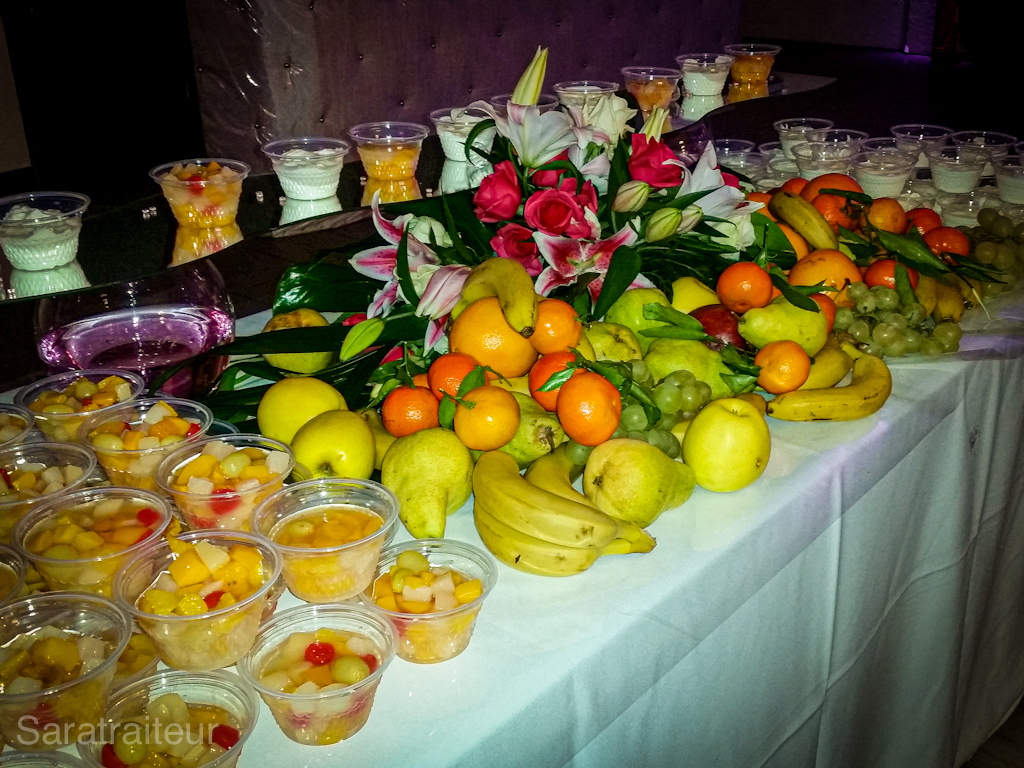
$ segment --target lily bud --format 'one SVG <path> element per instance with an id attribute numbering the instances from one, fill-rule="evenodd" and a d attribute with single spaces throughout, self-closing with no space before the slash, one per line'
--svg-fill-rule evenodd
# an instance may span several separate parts
<path id="1" fill-rule="evenodd" d="M 674 208 L 662 208 L 657 211 L 648 219 L 644 231 L 644 240 L 649 243 L 660 241 L 675 234 L 682 220 L 682 212 Z"/>
<path id="2" fill-rule="evenodd" d="M 655 107 L 650 114 L 643 127 L 642 132 L 647 138 L 648 142 L 660 141 L 668 114 L 667 110 L 660 107 Z"/>
<path id="3" fill-rule="evenodd" d="M 525 105 L 536 105 L 540 95 L 546 73 L 546 69 L 548 49 L 538 47 L 536 54 L 530 64 L 524 72 L 516 86 L 511 98 L 512 104 Z"/>
<path id="4" fill-rule="evenodd" d="M 612 205 L 612 211 L 619 213 L 637 212 L 647 203 L 651 188 L 646 182 L 638 180 L 630 180 L 619 187 Z"/>
<path id="5" fill-rule="evenodd" d="M 676 229 L 676 234 L 683 234 L 692 230 L 703 219 L 703 211 L 696 205 L 691 205 L 681 211 L 681 219 Z"/>
<path id="6" fill-rule="evenodd" d="M 341 361 L 349 360 L 367 349 L 380 337 L 386 322 L 380 317 L 365 320 L 352 327 L 347 333 L 343 342 L 340 354 Z"/>

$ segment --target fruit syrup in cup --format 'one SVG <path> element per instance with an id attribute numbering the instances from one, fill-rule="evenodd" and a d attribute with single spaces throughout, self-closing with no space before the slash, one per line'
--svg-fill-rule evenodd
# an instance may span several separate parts
<path id="1" fill-rule="evenodd" d="M 167 666 L 190 671 L 210 671 L 235 664 L 251 647 L 261 623 L 273 613 L 280 593 L 281 559 L 276 550 L 257 537 L 247 533 L 232 531 L 196 531 L 178 535 L 178 540 L 185 543 L 204 541 L 222 548 L 240 545 L 256 549 L 262 557 L 262 582 L 259 587 L 233 605 L 195 615 L 151 614 L 137 607 L 138 600 L 176 558 L 166 539 L 157 541 L 137 553 L 115 575 L 113 589 L 115 601 L 134 618 L 140 628 L 150 636 Z"/>
<path id="2" fill-rule="evenodd" d="M 368 178 L 383 181 L 413 178 L 418 165 L 422 142 L 429 132 L 427 127 L 416 123 L 385 121 L 357 125 L 349 129 L 349 135 L 356 144 L 358 153 Z"/>
<path id="3" fill-rule="evenodd" d="M 634 96 L 645 120 L 656 106 L 666 110 L 681 96 L 678 84 L 682 74 L 678 69 L 659 67 L 636 66 L 622 68 L 621 71 L 627 91 Z"/>
<path id="4" fill-rule="evenodd" d="M 290 739 L 300 744 L 321 745 L 331 744 L 348 738 L 360 730 L 368 719 L 377 687 L 384 672 L 395 655 L 397 638 L 393 624 L 377 610 L 354 604 L 339 605 L 313 605 L 301 606 L 275 615 L 260 630 L 251 649 L 239 663 L 238 670 L 242 677 L 255 688 L 270 710 L 283 733 Z M 362 681 L 336 689 L 307 694 L 287 694 L 260 684 L 276 653 L 282 651 L 290 638 L 297 633 L 312 633 L 327 628 L 366 640 L 377 665 Z"/>
<path id="5" fill-rule="evenodd" d="M 195 158 L 163 164 L 150 170 L 149 175 L 160 186 L 175 218 L 181 226 L 202 228 L 225 227 L 235 222 L 243 181 L 251 170 L 248 165 L 239 161 L 222 158 Z M 179 178 L 190 170 L 195 171 L 186 178 Z M 220 168 L 213 171 L 214 164 Z"/>
<path id="6" fill-rule="evenodd" d="M 983 149 L 967 145 L 933 145 L 926 149 L 934 185 L 939 191 L 949 193 L 969 193 L 976 188 L 981 178 L 985 165 L 989 160 L 989 154 Z"/>
<path id="7" fill-rule="evenodd" d="M 398 518 L 399 503 L 393 492 L 375 481 L 343 478 L 320 478 L 292 484 L 268 497 L 252 514 L 250 525 L 252 531 L 271 542 L 281 554 L 284 578 L 293 595 L 307 602 L 320 603 L 339 602 L 356 596 L 371 584 L 382 548 L 393 536 Z M 282 545 L 278 540 L 282 531 L 292 523 L 306 519 L 318 510 L 339 509 L 356 510 L 380 519 L 381 525 L 375 532 L 354 542 L 331 547 L 313 548 Z"/>
<path id="8" fill-rule="evenodd" d="M 774 63 L 775 58 L 782 50 L 780 46 L 754 43 L 725 45 L 724 49 L 725 53 L 734 57 L 730 72 L 732 81 L 742 84 L 751 83 L 766 83 Z"/>
<path id="9" fill-rule="evenodd" d="M 890 127 L 890 132 L 896 139 L 911 139 L 925 142 L 925 147 L 921 152 L 916 164 L 916 168 L 929 168 L 929 161 L 925 152 L 929 147 L 945 144 L 949 136 L 954 132 L 952 128 L 933 124 L 898 124 Z"/>
<path id="10" fill-rule="evenodd" d="M 779 136 L 783 155 L 788 159 L 794 159 L 792 151 L 794 145 L 808 141 L 806 134 L 811 131 L 831 128 L 834 124 L 831 120 L 820 118 L 806 118 L 802 117 L 779 120 L 773 124 Z"/>
<path id="11" fill-rule="evenodd" d="M 0 544 L 0 607 L 20 596 L 25 583 L 25 579 L 28 566 L 26 560 L 17 549 L 4 544 Z"/>

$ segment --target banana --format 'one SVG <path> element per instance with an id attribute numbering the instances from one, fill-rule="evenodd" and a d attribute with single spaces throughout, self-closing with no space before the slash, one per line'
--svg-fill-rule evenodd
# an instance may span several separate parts
<path id="1" fill-rule="evenodd" d="M 773 195 L 768 204 L 769 211 L 789 225 L 808 242 L 813 250 L 826 249 L 837 249 L 839 244 L 836 234 L 822 214 L 808 201 L 796 194 L 786 191 L 779 191 Z"/>
<path id="2" fill-rule="evenodd" d="M 979 280 L 954 274 L 949 276 L 964 300 L 966 308 L 971 308 L 982 304 L 985 290 L 984 286 Z"/>
<path id="3" fill-rule="evenodd" d="M 766 414 L 766 401 L 764 397 L 758 393 L 750 392 L 736 395 L 736 398 L 747 402 L 754 406 L 758 409 L 762 416 Z M 682 433 L 685 434 L 685 429 Z"/>
<path id="4" fill-rule="evenodd" d="M 556 545 L 579 548 L 600 548 L 621 537 L 619 522 L 592 506 L 556 495 L 529 482 L 520 475 L 518 465 L 512 457 L 501 451 L 492 451 L 483 454 L 478 460 L 473 475 L 474 499 L 505 525 L 524 534 Z"/>
<path id="5" fill-rule="evenodd" d="M 965 310 L 965 303 L 960 291 L 957 287 L 936 281 L 936 305 L 932 313 L 935 322 L 939 323 L 948 320 L 959 322 Z"/>
<path id="6" fill-rule="evenodd" d="M 815 354 L 813 360 L 807 380 L 799 389 L 803 390 L 828 388 L 833 387 L 840 382 L 853 367 L 853 360 L 842 348 L 834 335 L 830 335 L 824 347 Z"/>
<path id="7" fill-rule="evenodd" d="M 937 301 L 937 281 L 929 275 L 920 275 L 918 285 L 915 291 L 918 302 L 924 306 L 926 314 L 930 316 L 934 311 Z"/>
<path id="8" fill-rule="evenodd" d="M 818 389 L 798 390 L 780 395 L 768 403 L 767 410 L 768 414 L 782 420 L 799 421 L 832 420 L 837 421 L 858 419 L 872 414 L 879 410 L 889 397 L 892 387 L 892 377 L 887 365 L 879 358 L 872 355 L 863 355 L 854 361 L 852 381 L 849 386 Z"/>
<path id="9" fill-rule="evenodd" d="M 579 476 L 578 467 L 569 458 L 566 445 L 563 444 L 550 453 L 535 460 L 527 470 L 524 477 L 529 482 L 541 489 L 561 497 L 597 509 L 590 500 L 573 486 L 574 475 Z"/>
<path id="10" fill-rule="evenodd" d="M 478 498 L 474 503 L 474 521 L 482 541 L 495 557 L 510 567 L 536 575 L 551 576 L 571 576 L 587 570 L 604 552 L 598 548 L 578 548 L 559 545 L 530 536 L 510 527 L 499 520 L 480 503 Z M 623 540 L 611 539 L 607 545 L 617 552 L 623 548 Z"/>
<path id="11" fill-rule="evenodd" d="M 503 313 L 510 326 L 526 338 L 533 334 L 536 321 L 538 298 L 534 288 L 533 280 L 522 265 L 514 259 L 496 257 L 486 260 L 472 269 L 463 286 L 460 299 L 452 312 L 453 321 L 470 304 L 477 300 L 493 296 L 497 297 Z"/>

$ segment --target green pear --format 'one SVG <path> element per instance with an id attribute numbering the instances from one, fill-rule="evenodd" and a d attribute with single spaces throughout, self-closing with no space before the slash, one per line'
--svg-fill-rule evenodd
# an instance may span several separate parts
<path id="1" fill-rule="evenodd" d="M 311 374 L 327 368 L 333 359 L 334 353 L 330 351 L 264 354 L 264 358 L 270 364 L 284 371 L 286 376 Z M 301 308 L 289 312 L 273 316 L 263 328 L 263 332 L 300 327 L 324 327 L 331 323 L 321 314 L 313 309 Z"/>
<path id="2" fill-rule="evenodd" d="M 709 348 L 701 341 L 660 338 L 654 340 L 643 360 L 656 381 L 663 379 L 671 373 L 681 370 L 688 370 L 700 381 L 705 382 L 711 389 L 713 399 L 731 396 L 733 392 L 720 375 L 733 373 L 725 364 L 720 353 Z"/>
<path id="3" fill-rule="evenodd" d="M 520 424 L 515 436 L 505 445 L 499 449 L 515 458 L 521 469 L 528 466 L 537 459 L 550 453 L 566 440 L 566 436 L 555 414 L 547 411 L 532 397 L 516 391 L 511 391 L 520 406 Z"/>
<path id="4" fill-rule="evenodd" d="M 584 335 L 593 348 L 596 360 L 601 361 L 625 362 L 642 359 L 643 354 L 641 345 L 635 334 L 627 327 L 621 324 L 606 322 L 595 322 L 585 326 Z"/>
<path id="5" fill-rule="evenodd" d="M 617 519 L 644 527 L 648 526 L 664 511 L 681 505 L 689 499 L 695 487 L 694 473 L 686 464 L 669 458 L 664 452 L 644 441 L 626 438 L 611 439 L 597 446 L 590 455 L 584 473 L 583 488 L 586 495 L 600 510 Z"/>
<path id="6" fill-rule="evenodd" d="M 400 505 L 399 516 L 411 535 L 417 538 L 440 538 L 444 535 L 447 516 L 460 508 L 471 497 L 473 461 L 469 451 L 453 432 L 438 427 L 421 430 L 396 440 L 385 453 L 381 473 L 382 483 L 397 495 Z"/>
<path id="7" fill-rule="evenodd" d="M 824 313 L 802 310 L 780 296 L 763 308 L 750 309 L 739 318 L 738 325 L 739 334 L 748 342 L 759 349 L 774 341 L 791 340 L 799 344 L 811 357 L 823 348 L 828 338 L 827 321 Z"/>
<path id="8" fill-rule="evenodd" d="M 605 321 L 624 325 L 632 331 L 640 343 L 642 351 L 646 352 L 651 343 L 652 339 L 642 335 L 640 331 L 652 328 L 664 326 L 668 324 L 658 320 L 651 320 L 644 317 L 644 305 L 653 303 L 671 307 L 671 303 L 665 293 L 655 288 L 633 288 L 625 291 L 611 306 L 605 316 Z"/>

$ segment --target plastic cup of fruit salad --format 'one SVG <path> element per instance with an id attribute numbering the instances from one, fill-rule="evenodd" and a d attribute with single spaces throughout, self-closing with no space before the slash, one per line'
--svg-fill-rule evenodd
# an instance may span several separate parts
<path id="1" fill-rule="evenodd" d="M 253 686 L 270 709 L 283 733 L 293 741 L 308 745 L 331 745 L 355 734 L 367 720 L 380 679 L 396 652 L 396 635 L 393 625 L 377 611 L 358 605 L 304 605 L 278 614 L 262 627 L 251 650 L 237 666 L 242 677 Z"/>
<path id="2" fill-rule="evenodd" d="M 356 144 L 359 156 L 368 178 L 381 180 L 404 179 L 414 177 L 419 160 L 422 142 L 429 132 L 427 127 L 416 123 L 404 122 L 382 121 L 357 125 L 349 129 L 349 134 Z"/>
<path id="3" fill-rule="evenodd" d="M 83 215 L 91 202 L 87 196 L 71 192 L 31 192 L 0 198 L 0 246 L 15 269 L 30 271 L 48 270 L 70 264 L 76 257 Z"/>
<path id="4" fill-rule="evenodd" d="M 381 553 L 375 581 L 360 597 L 363 602 L 380 610 L 392 621 L 398 633 L 397 656 L 416 663 L 437 663 L 453 658 L 467 648 L 483 601 L 496 583 L 497 572 L 493 559 L 478 547 L 448 539 L 425 539 L 392 545 Z M 424 573 L 429 568 L 430 575 L 424 578 Z"/>
<path id="5" fill-rule="evenodd" d="M 235 222 L 243 182 L 251 168 L 243 162 L 221 158 L 195 158 L 163 164 L 148 171 L 150 177 L 159 184 L 177 222 L 183 226 L 207 228 L 227 226 Z"/>
<path id="6" fill-rule="evenodd" d="M 81 728 L 86 733 L 101 720 L 109 697 L 117 659 L 127 644 L 131 631 L 131 621 L 120 608 L 100 596 L 63 592 L 53 592 L 19 599 L 0 608 L 0 731 L 11 746 L 28 751 L 51 751 L 77 742 Z"/>
<path id="7" fill-rule="evenodd" d="M 634 96 L 642 113 L 646 116 L 656 107 L 668 109 L 671 103 L 678 99 L 680 95 L 678 84 L 682 74 L 680 70 L 670 68 L 637 66 L 622 68 L 621 73 L 624 79 L 626 90 Z"/>
<path id="8" fill-rule="evenodd" d="M 110 487 L 84 489 L 60 496 L 34 508 L 21 519 L 15 529 L 13 537 L 19 549 L 35 567 L 51 589 L 92 592 L 111 597 L 112 577 L 125 561 L 166 529 L 171 520 L 170 504 L 154 493 L 138 489 Z"/>
<path id="9" fill-rule="evenodd" d="M 82 487 L 97 467 L 95 455 L 83 446 L 60 443 L 27 443 L 0 450 L 0 543 L 10 542 L 15 525 L 33 507 Z"/>
<path id="10" fill-rule="evenodd" d="M 113 588 L 116 601 L 133 616 L 139 627 L 151 637 L 165 664 L 180 669 L 198 671 L 218 669 L 233 664 L 250 649 L 266 609 L 272 609 L 277 594 L 275 588 L 281 574 L 281 560 L 274 548 L 252 534 L 226 531 L 197 531 L 156 541 L 140 551 L 115 575 Z"/>
<path id="11" fill-rule="evenodd" d="M 244 744 L 253 731 L 258 718 L 258 698 L 238 675 L 221 671 L 198 673 L 166 670 L 137 681 L 113 694 L 106 711 L 106 740 L 94 739 L 78 743 L 79 754 L 90 768 L 107 768 L 111 765 L 201 765 L 207 768 L 227 768 L 236 764 Z M 113 762 L 111 755 L 120 762 Z"/>
<path id="12" fill-rule="evenodd" d="M 285 581 L 294 595 L 307 602 L 323 603 L 347 600 L 365 590 L 373 578 L 381 550 L 393 533 L 398 516 L 399 503 L 393 492 L 375 481 L 343 478 L 320 478 L 292 484 L 268 497 L 253 513 L 250 525 L 252 531 L 270 541 L 281 554 Z"/>
<path id="13" fill-rule="evenodd" d="M 183 442 L 194 441 L 204 438 L 213 421 L 213 414 L 205 405 L 192 401 L 180 399 L 141 398 L 109 409 L 86 420 L 79 428 L 78 438 L 81 443 L 92 448 L 107 476 L 115 485 L 156 490 L 155 474 L 157 466 L 168 453 Z"/>
<path id="14" fill-rule="evenodd" d="M 133 625 L 133 632 L 125 649 L 117 660 L 117 665 L 112 686 L 113 691 L 117 691 L 155 673 L 160 660 L 159 652 L 148 635 L 143 632 L 137 625 Z"/>
<path id="15" fill-rule="evenodd" d="M 219 528 L 233 530 L 248 530 L 250 514 L 269 495 L 280 489 L 294 467 L 294 457 L 290 448 L 281 442 L 253 434 L 237 434 L 205 439 L 184 445 L 167 455 L 156 470 L 156 484 L 160 491 L 170 496 L 192 529 Z"/>
<path id="16" fill-rule="evenodd" d="M 30 435 L 34 426 L 34 416 L 28 409 L 12 404 L 0 403 L 0 448 L 10 447 L 24 442 Z"/>
<path id="17" fill-rule="evenodd" d="M 0 754 L 0 768 L 83 768 L 84 764 L 75 756 L 60 752 L 44 753 L 32 753 L 15 752 Z"/>
<path id="18" fill-rule="evenodd" d="M 76 443 L 79 428 L 86 418 L 105 411 L 119 403 L 137 399 L 145 387 L 145 380 L 137 373 L 112 369 L 90 369 L 78 371 L 69 371 L 49 377 L 23 388 L 16 393 L 13 403 L 31 411 L 35 418 L 35 424 L 47 439 L 61 442 Z"/>
<path id="19" fill-rule="evenodd" d="M 768 44 L 748 43 L 725 45 L 724 52 L 734 57 L 731 67 L 731 77 L 734 82 L 741 83 L 759 83 L 767 81 L 776 57 L 782 50 L 780 46 Z"/>
<path id="20" fill-rule="evenodd" d="M 0 543 L 0 606 L 19 597 L 24 586 L 28 565 L 23 556 L 14 548 Z"/>

